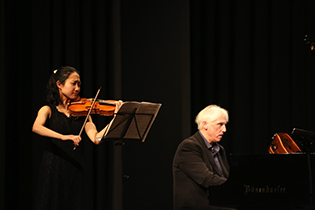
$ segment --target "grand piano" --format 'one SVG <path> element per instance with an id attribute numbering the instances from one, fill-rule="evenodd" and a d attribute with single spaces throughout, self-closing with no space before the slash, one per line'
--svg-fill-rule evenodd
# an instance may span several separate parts
<path id="1" fill-rule="evenodd" d="M 233 207 L 239 210 L 315 210 L 315 156 L 315 152 L 313 142 L 315 142 L 315 133 L 295 128 L 290 135 L 294 140 L 301 150 L 293 153 L 255 154 L 245 155 L 247 154 L 230 154 L 230 164 L 231 168 L 230 176 L 226 182 L 219 186 L 210 187 L 209 201 L 211 205 Z"/>

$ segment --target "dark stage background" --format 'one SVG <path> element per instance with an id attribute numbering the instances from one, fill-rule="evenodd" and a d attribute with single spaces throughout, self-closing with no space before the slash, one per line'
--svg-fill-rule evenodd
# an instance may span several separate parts
<path id="1" fill-rule="evenodd" d="M 2 114 L 0 156 L 1 168 L 0 209 L 31 209 L 42 148 L 46 145 L 42 138 L 32 133 L 31 128 L 37 112 L 44 102 L 46 83 L 52 71 L 62 65 L 72 65 L 81 71 L 82 97 L 93 97 L 101 85 L 102 89 L 99 97 L 105 99 L 121 99 L 125 101 L 145 101 L 162 103 L 161 109 L 145 142 L 125 142 L 125 146 L 117 146 L 112 142 L 106 142 L 99 146 L 95 146 L 85 139 L 84 146 L 87 163 L 86 174 L 86 209 L 128 209 L 148 210 L 172 208 L 172 175 L 171 170 L 173 154 L 181 140 L 195 132 L 194 116 L 205 106 L 214 103 L 229 110 L 230 120 L 227 133 L 222 142 L 230 153 L 265 153 L 275 132 L 290 132 L 295 127 L 315 131 L 314 119 L 315 115 L 313 93 L 315 86 L 314 55 L 304 41 L 304 35 L 315 35 L 315 12 L 315 1 L 307 0 L 246 0 L 242 1 L 194 0 L 163 0 L 155 1 L 107 0 L 101 1 L 59 0 L 35 1 L 1 0 L 0 65 L 1 93 L 3 97 L 1 105 Z M 98 129 L 102 128 L 109 119 L 101 116 L 94 116 Z"/>

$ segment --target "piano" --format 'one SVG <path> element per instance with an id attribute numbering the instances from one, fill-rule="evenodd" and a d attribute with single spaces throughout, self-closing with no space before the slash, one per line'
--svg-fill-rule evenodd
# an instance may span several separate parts
<path id="1" fill-rule="evenodd" d="M 214 186 L 209 189 L 209 201 L 211 205 L 231 207 L 242 210 L 315 210 L 315 154 L 311 145 L 311 140 L 305 141 L 305 133 L 301 134 L 302 130 L 293 129 L 291 136 L 293 136 L 297 143 L 304 149 L 300 152 L 288 154 L 230 154 L 230 176 L 226 182 L 219 186 Z M 308 148 L 304 148 L 307 144 Z"/>

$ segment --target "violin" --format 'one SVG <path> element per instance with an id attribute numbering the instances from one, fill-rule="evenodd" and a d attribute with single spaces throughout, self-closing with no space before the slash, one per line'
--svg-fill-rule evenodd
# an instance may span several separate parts
<path id="1" fill-rule="evenodd" d="M 86 116 L 85 120 L 80 131 L 79 136 L 81 136 L 83 130 L 91 113 L 100 114 L 106 116 L 112 116 L 114 113 L 116 106 L 114 102 L 107 101 L 103 100 L 98 100 L 97 98 L 101 89 L 101 86 L 98 90 L 94 99 L 90 99 L 82 98 L 82 100 L 79 96 L 78 99 L 74 101 L 69 102 L 67 107 L 68 111 L 71 115 L 78 116 Z M 73 150 L 76 150 L 76 146 L 75 144 Z M 106 101 L 106 105 L 104 104 Z"/>
<path id="2" fill-rule="evenodd" d="M 96 114 L 104 116 L 113 116 L 116 106 L 114 102 L 116 101 L 114 100 L 108 100 L 96 99 L 95 103 L 93 98 L 79 98 L 78 100 L 72 101 L 69 102 L 67 108 L 69 113 L 73 116 L 87 116 L 89 112 L 90 111 L 90 114 Z M 90 110 L 91 108 L 93 101 L 94 105 L 91 111 Z"/>
<path id="3" fill-rule="evenodd" d="M 300 152 L 302 151 L 289 134 L 285 133 L 277 133 L 273 136 L 272 140 L 273 139 L 268 151 L 271 154 L 288 154 Z"/>

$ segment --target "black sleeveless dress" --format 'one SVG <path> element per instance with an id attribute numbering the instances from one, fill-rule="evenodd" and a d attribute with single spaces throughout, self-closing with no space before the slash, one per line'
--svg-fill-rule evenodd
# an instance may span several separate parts
<path id="1" fill-rule="evenodd" d="M 38 180 L 38 184 L 35 199 L 35 209 L 46 210 L 60 210 L 64 209 L 71 210 L 79 210 L 83 208 L 82 200 L 83 188 L 83 161 L 82 154 L 83 156 L 82 146 L 77 147 L 76 150 L 73 150 L 74 145 L 72 141 L 64 141 L 57 139 L 50 139 L 49 147 L 44 151 Z M 54 105 L 49 105 L 51 109 L 51 117 L 47 122 L 47 127 L 61 134 L 69 134 L 78 135 L 86 117 L 68 117 L 62 113 L 58 112 Z"/>

